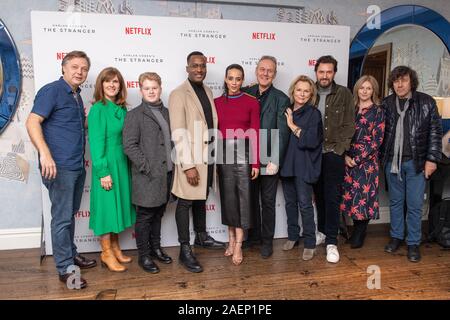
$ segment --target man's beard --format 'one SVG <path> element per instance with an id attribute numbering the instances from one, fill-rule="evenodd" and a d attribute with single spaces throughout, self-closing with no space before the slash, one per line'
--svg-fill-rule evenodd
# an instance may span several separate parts
<path id="1" fill-rule="evenodd" d="M 322 85 L 322 81 L 324 80 L 320 80 L 319 82 L 319 86 L 324 89 L 329 88 L 332 83 L 332 81 L 330 80 L 325 80 L 327 81 L 327 85 L 325 86 Z"/>

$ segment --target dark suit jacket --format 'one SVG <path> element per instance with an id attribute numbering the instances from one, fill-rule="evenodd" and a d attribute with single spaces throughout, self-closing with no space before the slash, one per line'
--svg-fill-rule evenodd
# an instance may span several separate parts
<path id="1" fill-rule="evenodd" d="M 284 113 L 286 109 L 290 104 L 288 96 L 281 91 L 272 86 L 269 90 L 268 96 L 260 107 L 260 124 L 261 134 L 265 134 L 263 129 L 267 129 L 267 140 L 261 139 L 259 141 L 267 141 L 267 146 L 260 145 L 260 151 L 264 151 L 264 147 L 267 151 L 267 154 L 272 157 L 278 152 L 278 156 L 279 162 L 271 161 L 278 165 L 283 163 L 289 137 L 289 131 Z M 257 84 L 250 87 L 243 88 L 244 91 L 256 97 L 258 91 L 259 85 Z M 279 141 L 278 145 L 273 140 L 271 144 L 271 134 L 270 129 L 279 129 Z M 264 161 L 264 156 L 261 159 L 261 167 L 265 167 L 268 163 Z"/>

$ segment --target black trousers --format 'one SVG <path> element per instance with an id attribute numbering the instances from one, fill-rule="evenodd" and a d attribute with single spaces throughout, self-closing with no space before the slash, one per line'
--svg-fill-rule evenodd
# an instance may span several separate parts
<path id="1" fill-rule="evenodd" d="M 180 244 L 190 244 L 189 223 L 189 213 L 191 206 L 192 208 L 194 229 L 195 232 L 206 232 L 206 200 L 190 200 L 179 198 L 176 209 L 175 216 L 178 234 L 178 239 Z M 207 183 L 206 198 L 208 198 L 209 188 L 212 186 L 213 180 L 214 165 L 208 165 L 208 172 Z"/>
<path id="2" fill-rule="evenodd" d="M 156 248 L 160 247 L 161 235 L 161 220 L 165 210 L 166 204 L 158 207 L 144 207 L 136 206 L 136 221 L 135 228 L 136 242 L 138 253 L 140 257 L 151 254 L 150 253 L 151 248 Z"/>
<path id="3" fill-rule="evenodd" d="M 326 245 L 330 244 L 337 245 L 337 239 L 339 227 L 339 218 L 340 212 L 339 207 L 342 195 L 342 184 L 345 173 L 345 160 L 343 155 L 338 155 L 332 152 L 323 153 L 322 164 L 322 169 L 320 177 L 318 181 L 314 186 L 314 192 L 318 214 L 318 230 L 326 235 Z"/>
<path id="4" fill-rule="evenodd" d="M 165 203 L 163 205 L 156 207 L 148 207 L 136 206 L 136 220 L 135 227 L 136 243 L 139 256 L 149 255 L 151 248 L 156 248 L 160 247 L 161 237 L 161 220 L 164 214 L 170 193 L 170 187 L 172 179 L 172 171 L 167 174 L 168 187 L 166 199 Z"/>
<path id="5" fill-rule="evenodd" d="M 178 200 L 175 215 L 178 234 L 178 239 L 181 244 L 190 244 L 189 223 L 189 213 L 192 206 L 193 217 L 194 231 L 197 232 L 206 232 L 206 200 L 188 200 L 180 198 Z"/>
<path id="6" fill-rule="evenodd" d="M 262 175 L 253 181 L 251 186 L 252 190 L 252 224 L 254 227 L 248 231 L 248 241 L 261 241 L 263 245 L 272 245 L 275 231 L 275 220 L 276 216 L 275 214 L 276 198 L 279 176 L 278 174 L 276 175 Z"/>

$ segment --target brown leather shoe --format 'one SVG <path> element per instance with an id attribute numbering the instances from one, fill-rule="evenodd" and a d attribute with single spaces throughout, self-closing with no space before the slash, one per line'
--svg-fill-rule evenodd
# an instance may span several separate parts
<path id="1" fill-rule="evenodd" d="M 59 280 L 64 283 L 66 284 L 67 288 L 72 289 L 83 289 L 87 287 L 87 282 L 84 278 L 80 277 L 80 281 L 78 284 L 75 278 L 69 280 L 72 280 L 72 283 L 68 284 L 69 277 L 75 275 L 72 273 L 67 273 L 63 275 L 59 275 Z"/>
<path id="2" fill-rule="evenodd" d="M 97 263 L 95 259 L 89 259 L 83 256 L 79 255 L 78 255 L 74 257 L 74 264 L 82 269 L 88 269 L 97 266 Z"/>

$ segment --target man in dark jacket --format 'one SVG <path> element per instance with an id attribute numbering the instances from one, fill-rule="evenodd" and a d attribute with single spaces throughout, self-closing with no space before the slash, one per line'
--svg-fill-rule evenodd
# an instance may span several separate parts
<path id="1" fill-rule="evenodd" d="M 434 99 L 429 95 L 416 91 L 418 86 L 418 80 L 416 72 L 407 66 L 397 66 L 391 73 L 388 83 L 389 88 L 395 92 L 384 99 L 384 103 L 386 119 L 385 124 L 385 135 L 383 144 L 381 148 L 381 159 L 386 172 L 390 201 L 391 239 L 384 249 L 389 253 L 396 252 L 404 238 L 405 225 L 404 206 L 406 198 L 406 215 L 407 233 L 406 242 L 408 246 L 408 259 L 412 262 L 417 262 L 421 259 L 419 248 L 421 237 L 421 226 L 422 210 L 426 181 L 436 169 L 436 164 L 441 158 L 442 140 L 442 126 Z"/>
<path id="2" fill-rule="evenodd" d="M 253 208 L 252 218 L 253 222 L 253 228 L 249 230 L 247 244 L 251 244 L 257 242 L 261 242 L 261 257 L 266 258 L 271 256 L 273 252 L 273 241 L 275 229 L 275 213 L 276 196 L 279 176 L 278 172 L 280 163 L 282 163 L 289 136 L 289 132 L 284 114 L 284 112 L 290 103 L 288 96 L 273 86 L 273 81 L 275 78 L 277 70 L 277 61 L 275 57 L 269 56 L 262 56 L 259 61 L 256 67 L 256 75 L 258 83 L 245 89 L 246 92 L 256 97 L 260 104 L 260 133 L 261 137 L 260 142 L 261 170 L 260 175 L 257 179 L 253 180 L 252 186 Z M 262 212 L 260 209 L 260 194 L 261 198 Z M 271 136 L 274 134 L 278 136 Z"/>
<path id="3" fill-rule="evenodd" d="M 337 239 L 339 227 L 339 206 L 342 194 L 341 185 L 343 181 L 345 172 L 345 152 L 350 148 L 350 144 L 355 131 L 355 108 L 352 94 L 346 87 L 336 84 L 334 78 L 337 71 L 337 61 L 331 56 L 322 56 L 317 61 L 315 67 L 318 93 L 316 105 L 322 115 L 324 134 L 322 165 L 322 171 L 314 190 L 318 215 L 318 232 L 316 241 L 317 245 L 326 242 L 327 262 L 337 263 L 340 259 L 337 247 Z"/>

